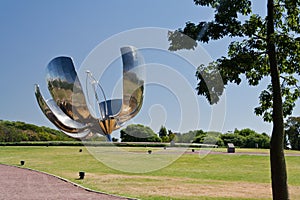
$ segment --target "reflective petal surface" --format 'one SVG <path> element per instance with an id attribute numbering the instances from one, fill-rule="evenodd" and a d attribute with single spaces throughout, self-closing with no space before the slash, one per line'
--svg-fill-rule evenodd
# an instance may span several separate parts
<path id="1" fill-rule="evenodd" d="M 99 104 L 101 110 L 101 114 L 102 116 L 113 117 L 118 116 L 119 113 L 122 107 L 122 99 L 113 99 L 111 100 L 107 100 L 106 103 L 104 101 Z M 107 105 L 107 109 L 106 107 Z"/>
<path id="2" fill-rule="evenodd" d="M 68 57 L 57 57 L 50 61 L 47 67 L 47 74 L 46 78 L 49 90 L 54 100 L 64 113 L 74 120 L 80 122 L 84 122 L 89 123 L 91 116 L 85 101 L 85 97 L 80 83 L 77 77 L 77 74 L 74 67 L 72 59 Z"/>
<path id="3" fill-rule="evenodd" d="M 38 103 L 41 109 L 47 118 L 57 127 L 72 137 L 79 138 L 85 137 L 90 131 L 86 126 L 73 120 L 63 112 L 62 111 L 52 99 L 45 101 L 40 92 L 39 87 L 38 85 L 35 85 L 35 95 Z"/>
<path id="4" fill-rule="evenodd" d="M 118 116 L 119 123 L 122 123 L 131 119 L 138 113 L 141 108 L 143 101 L 144 90 L 145 74 L 142 65 L 144 65 L 144 60 L 136 48 L 131 46 L 121 48 L 122 57 L 123 65 L 123 102 L 121 111 Z"/>
<path id="5" fill-rule="evenodd" d="M 118 129 L 127 121 L 134 117 L 140 111 L 143 101 L 145 77 L 143 67 L 141 67 L 144 63 L 143 57 L 139 53 L 137 49 L 128 45 L 127 47 L 121 48 L 123 67 L 123 99 L 118 99 L 106 100 L 98 104 L 101 118 L 97 119 L 90 114 L 81 85 L 76 73 L 72 59 L 68 57 L 57 57 L 51 60 L 47 66 L 47 72 L 46 79 L 49 91 L 53 98 L 46 101 L 40 92 L 38 85 L 35 86 L 35 95 L 41 109 L 46 116 L 52 123 L 66 134 L 75 138 L 82 138 L 86 137 L 91 133 L 106 135 L 111 134 L 114 130 Z M 105 96 L 104 92 L 99 83 L 95 86 L 100 88 L 104 96 Z M 93 82 L 92 85 L 97 80 L 90 74 Z M 95 88 L 95 98 L 98 100 Z"/>

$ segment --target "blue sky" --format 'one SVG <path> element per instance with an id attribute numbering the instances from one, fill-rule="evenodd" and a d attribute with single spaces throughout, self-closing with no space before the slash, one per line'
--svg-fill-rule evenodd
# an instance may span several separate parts
<path id="1" fill-rule="evenodd" d="M 177 1 L 167 0 L 161 1 L 157 0 L 153 1 L 128 0 L 120 1 L 115 0 L 105 1 L 91 0 L 87 1 L 79 0 L 53 0 L 49 1 L 43 0 L 1 0 L 0 5 L 0 23 L 1 27 L 0 48 L 1 57 L 0 62 L 0 90 L 1 94 L 0 119 L 18 121 L 53 127 L 39 109 L 34 96 L 34 83 L 40 83 L 43 93 L 47 93 L 45 87 L 45 68 L 48 62 L 53 58 L 60 55 L 67 55 L 73 57 L 76 67 L 79 67 L 91 51 L 100 43 L 121 32 L 137 28 L 150 27 L 156 27 L 173 30 L 184 26 L 186 20 L 195 22 L 212 19 L 213 13 L 209 8 L 203 8 L 195 6 L 192 0 L 185 0 Z M 263 122 L 261 118 L 254 115 L 254 109 L 258 104 L 258 96 L 264 85 L 257 87 L 250 87 L 244 82 L 239 86 L 231 85 L 226 87 L 226 114 L 223 126 L 218 126 L 219 131 L 225 132 L 233 129 L 251 128 L 257 131 L 270 133 L 271 125 Z M 158 85 L 150 85 L 146 94 L 147 101 L 143 110 L 133 122 L 149 124 L 156 132 L 160 123 L 164 123 L 170 130 L 178 131 L 178 119 L 171 118 L 177 111 L 165 103 L 154 97 L 151 92 L 173 96 L 176 105 L 176 99 L 172 94 Z M 213 60 L 225 54 L 230 41 L 228 38 L 221 41 L 217 41 L 202 45 Z M 199 102 L 200 118 L 200 123 L 197 127 L 205 130 L 209 129 L 209 125 L 211 117 L 211 108 L 203 97 L 197 97 Z M 254 4 L 254 11 L 264 16 L 266 12 L 266 1 L 256 0 Z M 190 80 L 190 84 L 197 83 L 193 73 L 185 76 Z M 158 117 L 149 118 L 149 114 L 155 116 L 162 116 L 169 119 L 158 120 Z M 293 115 L 299 115 L 300 111 L 297 105 Z M 171 63 L 173 58 L 167 56 Z M 192 119 L 193 113 L 189 113 Z"/>

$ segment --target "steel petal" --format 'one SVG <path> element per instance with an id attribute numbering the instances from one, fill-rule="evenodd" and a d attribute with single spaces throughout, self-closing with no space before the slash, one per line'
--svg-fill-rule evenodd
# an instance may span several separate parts
<path id="1" fill-rule="evenodd" d="M 59 108 L 54 100 L 50 99 L 46 101 L 44 99 L 39 89 L 39 85 L 35 85 L 35 95 L 38 103 L 41 109 L 47 118 L 58 128 L 68 135 L 75 138 L 82 138 L 87 136 L 91 131 L 88 127 L 83 124 L 80 123 L 73 120 L 68 116 Z"/>
<path id="2" fill-rule="evenodd" d="M 77 73 L 76 73 L 72 59 L 69 57 L 65 57 L 57 57 L 50 61 L 47 67 L 47 74 L 46 78 L 49 90 L 53 98 L 62 111 L 72 119 L 76 121 L 81 122 L 88 123 L 92 117 L 86 104 L 85 97 L 80 82 L 77 77 Z"/>
<path id="3" fill-rule="evenodd" d="M 143 64 L 144 66 L 144 60 L 142 56 L 135 47 L 129 46 L 121 48 L 123 67 L 123 102 L 121 111 L 118 116 L 119 123 L 124 123 L 132 118 L 138 113 L 141 108 L 143 101 L 144 94 L 144 90 L 145 74 Z"/>

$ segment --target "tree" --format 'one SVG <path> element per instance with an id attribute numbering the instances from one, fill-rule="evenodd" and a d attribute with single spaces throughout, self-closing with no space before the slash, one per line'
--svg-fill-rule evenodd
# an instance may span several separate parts
<path id="1" fill-rule="evenodd" d="M 207 137 L 207 133 L 201 130 L 200 130 L 195 134 L 193 135 L 195 135 L 193 139 L 193 143 L 204 143 L 205 138 Z"/>
<path id="2" fill-rule="evenodd" d="M 175 143 L 176 137 L 176 133 L 173 133 L 172 130 L 168 130 L 168 134 L 169 142 L 174 141 Z"/>
<path id="3" fill-rule="evenodd" d="M 163 142 L 170 142 L 174 140 L 175 141 L 176 134 L 171 131 L 173 130 L 169 130 L 167 131 L 166 127 L 162 125 L 160 129 L 158 134 L 162 141 Z"/>
<path id="4" fill-rule="evenodd" d="M 285 131 L 288 138 L 288 140 L 291 146 L 291 149 L 296 150 L 300 150 L 300 117 L 289 117 L 286 123 L 285 128 L 286 126 L 286 131 Z"/>
<path id="5" fill-rule="evenodd" d="M 169 33 L 170 50 L 189 49 L 194 49 L 197 45 L 197 41 L 203 42 L 207 42 L 220 39 L 226 36 L 238 38 L 238 40 L 230 43 L 228 50 L 228 56 L 220 58 L 206 66 L 200 65 L 196 73 L 199 82 L 197 88 L 199 95 L 204 95 L 211 104 L 217 103 L 224 89 L 223 84 L 217 84 L 209 87 L 206 81 L 214 78 L 219 73 L 223 79 L 225 87 L 228 83 L 233 83 L 240 84 L 243 74 L 250 85 L 257 86 L 264 77 L 271 77 L 271 82 L 266 89 L 262 91 L 259 98 L 260 106 L 255 109 L 255 113 L 262 116 L 264 120 L 273 123 L 272 135 L 270 145 L 270 156 L 273 199 L 289 199 L 288 192 L 286 166 L 284 154 L 284 117 L 290 115 L 300 94 L 295 75 L 300 73 L 300 40 L 299 36 L 300 30 L 299 22 L 300 4 L 300 0 L 267 0 L 267 16 L 264 18 L 258 15 L 252 13 L 251 0 L 194 0 L 194 4 L 202 6 L 209 6 L 215 10 L 214 20 L 207 22 L 203 21 L 196 24 L 187 21 L 185 28 Z M 191 37 L 194 41 L 184 42 L 183 35 Z"/>
<path id="6" fill-rule="evenodd" d="M 158 136 L 150 127 L 144 126 L 140 124 L 130 124 L 132 125 L 128 125 L 124 130 L 123 128 L 120 132 L 120 137 L 123 143 L 124 142 L 161 142 L 161 140 Z"/>
<path id="7" fill-rule="evenodd" d="M 167 131 L 166 127 L 162 126 L 161 127 L 158 134 L 159 136 L 162 140 L 162 142 L 169 142 L 168 134 Z"/>
<path id="8" fill-rule="evenodd" d="M 260 134 L 248 128 L 240 130 L 236 129 L 235 129 L 233 133 L 231 132 L 224 134 L 220 135 L 221 140 L 225 143 L 224 144 L 232 143 L 236 146 L 238 146 L 244 148 L 257 148 L 255 147 L 264 148 L 269 148 L 270 146 L 270 139 L 268 135 L 263 133 L 264 134 Z"/>
<path id="9" fill-rule="evenodd" d="M 236 133 L 236 132 L 232 133 L 226 133 L 220 136 L 220 137 L 224 143 L 224 145 L 227 145 L 228 143 L 232 143 L 236 146 L 239 147 L 244 147 L 245 141 L 245 137 Z"/>
<path id="10" fill-rule="evenodd" d="M 207 134 L 202 130 L 193 130 L 195 131 L 190 131 L 186 133 L 180 134 L 177 135 L 177 142 L 182 143 L 190 143 L 194 141 L 195 141 L 195 137 L 202 137 L 200 136 Z"/>

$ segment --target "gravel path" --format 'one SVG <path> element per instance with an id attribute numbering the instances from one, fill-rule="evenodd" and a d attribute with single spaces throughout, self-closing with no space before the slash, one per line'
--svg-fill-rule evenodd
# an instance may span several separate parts
<path id="1" fill-rule="evenodd" d="M 67 200 L 91 200 L 95 199 L 102 200 L 124 200 L 130 198 L 119 197 L 97 192 L 89 191 L 83 188 L 77 186 L 69 182 L 65 181 L 53 176 L 43 173 L 27 169 L 4 165 L 0 165 L 0 200 L 54 200 L 58 200 L 62 199 Z"/>

